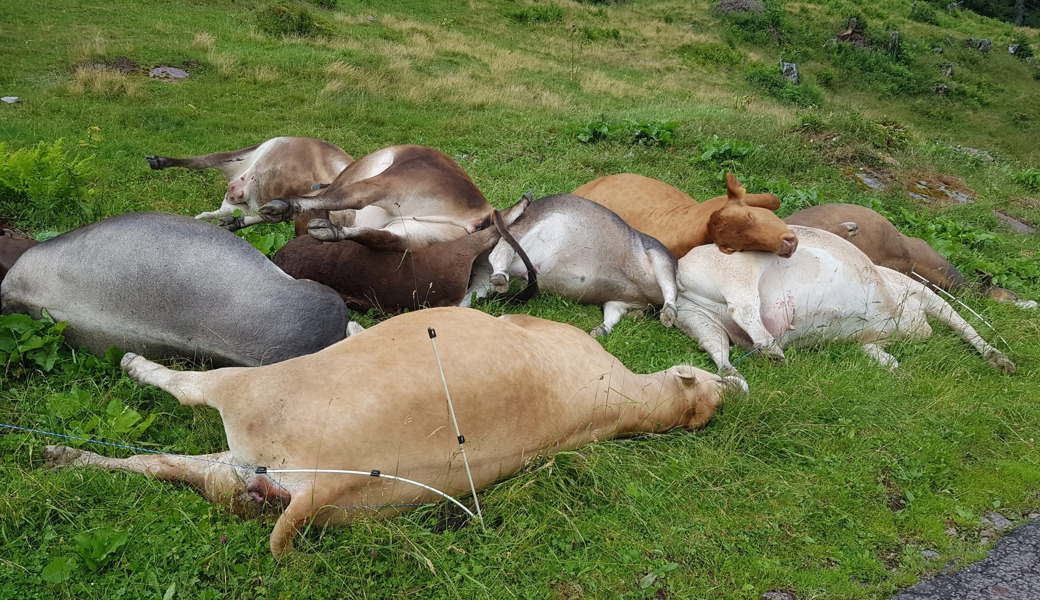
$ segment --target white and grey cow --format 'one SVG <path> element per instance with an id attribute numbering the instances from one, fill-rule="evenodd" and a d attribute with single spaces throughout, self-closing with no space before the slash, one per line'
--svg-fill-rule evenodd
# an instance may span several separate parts
<path id="1" fill-rule="evenodd" d="M 749 350 L 761 347 L 773 359 L 784 360 L 782 346 L 827 341 L 848 341 L 860 344 L 866 353 L 891 370 L 898 366 L 897 360 L 883 349 L 884 344 L 893 338 L 924 339 L 932 334 L 927 319 L 932 316 L 951 327 L 996 368 L 1013 373 L 1016 367 L 1005 355 L 987 343 L 950 305 L 919 283 L 894 270 L 874 265 L 869 258 L 849 242 L 828 232 L 809 227 L 791 226 L 800 241 L 797 253 L 786 260 L 765 252 L 747 252 L 725 255 L 713 246 L 697 246 L 678 262 L 678 327 L 699 342 L 700 347 L 709 353 L 720 370 L 736 375 L 729 356 L 731 342 Z"/>
<path id="2" fill-rule="evenodd" d="M 673 326 L 676 314 L 676 259 L 659 241 L 632 228 L 613 212 L 593 202 L 570 193 L 545 197 L 533 202 L 511 226 L 510 231 L 528 255 L 537 273 L 539 289 L 587 304 L 603 304 L 604 322 L 590 333 L 594 336 L 607 335 L 626 313 L 651 307 L 661 307 L 660 319 L 667 328 Z M 527 269 L 511 246 L 502 239 L 488 257 L 492 268 L 491 282 L 497 292 L 508 291 L 509 277 L 525 277 Z"/>

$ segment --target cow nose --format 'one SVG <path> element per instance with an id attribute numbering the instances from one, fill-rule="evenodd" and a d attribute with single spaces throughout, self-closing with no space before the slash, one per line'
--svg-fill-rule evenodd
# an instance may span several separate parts
<path id="1" fill-rule="evenodd" d="M 788 234 L 782 237 L 780 247 L 777 253 L 780 256 L 784 258 L 788 258 L 792 256 L 796 249 L 798 244 L 798 238 L 793 234 Z"/>

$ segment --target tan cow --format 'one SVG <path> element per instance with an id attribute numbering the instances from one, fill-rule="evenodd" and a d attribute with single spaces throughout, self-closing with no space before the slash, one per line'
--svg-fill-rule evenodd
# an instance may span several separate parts
<path id="1" fill-rule="evenodd" d="M 797 247 L 798 239 L 772 211 L 779 208 L 779 199 L 774 194 L 748 194 L 732 174 L 727 174 L 727 195 L 716 197 L 700 203 L 671 185 L 637 174 L 628 173 L 603 177 L 579 187 L 573 193 L 602 205 L 616 213 L 633 228 L 657 239 L 679 259 L 693 247 L 714 243 L 725 253 L 748 250 L 760 250 L 774 253 L 782 257 L 790 257 Z"/>
<path id="2" fill-rule="evenodd" d="M 788 224 L 814 227 L 828 231 L 846 239 L 868 256 L 875 264 L 893 269 L 916 279 L 915 273 L 948 292 L 964 291 L 971 288 L 960 272 L 924 240 L 903 235 L 884 216 L 869 208 L 851 204 L 835 203 L 815 206 L 798 211 L 783 219 Z M 1014 293 L 999 287 L 987 287 L 981 290 L 997 299 L 1011 301 L 1018 300 Z"/>
<path id="3" fill-rule="evenodd" d="M 87 466 L 145 473 L 161 479 L 187 481 L 211 500 L 239 513 L 254 514 L 264 504 L 287 503 L 269 539 L 275 557 L 292 550 L 294 535 L 309 522 L 322 526 L 348 524 L 358 515 L 385 517 L 410 509 L 398 504 L 439 501 L 437 493 L 388 478 L 319 472 L 315 469 L 372 470 L 416 481 L 453 496 L 470 489 L 428 328 L 435 328 L 435 341 L 477 490 L 521 469 L 531 458 L 622 435 L 704 426 L 713 413 L 725 388 L 746 389 L 738 379 L 728 380 L 686 365 L 647 375 L 634 374 L 589 336 L 573 326 L 522 315 L 490 316 L 477 310 L 455 307 L 418 311 L 395 317 L 315 354 L 264 367 L 219 369 L 206 372 L 177 372 L 129 353 L 122 364 L 133 379 L 163 388 L 185 405 L 208 405 L 221 411 L 230 450 L 201 457 L 145 455 L 116 459 L 65 447 L 48 447 L 45 452 L 51 465 Z M 270 468 L 267 474 L 255 473 L 258 465 Z M 273 472 L 301 468 L 303 473 Z"/>
<path id="4" fill-rule="evenodd" d="M 463 169 L 444 153 L 429 147 L 407 145 L 388 147 L 368 154 L 347 167 L 328 187 L 309 197 L 294 196 L 273 200 L 259 209 L 263 220 L 275 222 L 287 220 L 309 211 L 349 211 L 337 217 L 335 226 L 327 220 L 317 219 L 310 223 L 311 235 L 322 241 L 352 240 L 370 247 L 391 250 L 418 249 L 435 243 L 453 240 L 491 225 L 494 209 Z"/>
<path id="5" fill-rule="evenodd" d="M 228 188 L 221 206 L 218 210 L 199 214 L 195 218 L 206 219 L 232 216 L 235 210 L 241 210 L 244 215 L 256 217 L 258 208 L 269 201 L 281 197 L 308 194 L 315 185 L 331 183 L 353 160 L 351 156 L 330 142 L 309 137 L 275 137 L 255 146 L 229 152 L 222 152 L 187 158 L 174 158 L 149 155 L 145 157 L 152 169 L 159 170 L 174 167 L 197 169 L 215 168 L 221 171 L 228 183 Z"/>

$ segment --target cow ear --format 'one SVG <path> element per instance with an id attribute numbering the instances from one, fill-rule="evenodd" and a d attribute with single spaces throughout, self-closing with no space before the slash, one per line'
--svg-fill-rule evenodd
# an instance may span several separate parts
<path id="1" fill-rule="evenodd" d="M 777 210 L 780 206 L 780 200 L 776 195 L 769 193 L 760 193 L 756 194 L 748 194 L 743 197 L 743 201 L 750 206 L 768 209 L 771 210 Z"/>
<path id="2" fill-rule="evenodd" d="M 692 366 L 686 365 L 678 365 L 674 367 L 676 376 L 677 376 L 685 387 L 692 387 L 698 383 L 697 372 Z"/>
<path id="3" fill-rule="evenodd" d="M 727 193 L 727 197 L 731 200 L 736 200 L 741 198 L 745 195 L 746 191 L 745 189 L 732 173 L 726 173 Z"/>

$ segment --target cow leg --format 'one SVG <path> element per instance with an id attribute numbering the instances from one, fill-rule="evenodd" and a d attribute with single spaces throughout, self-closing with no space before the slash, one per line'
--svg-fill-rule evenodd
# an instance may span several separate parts
<path id="1" fill-rule="evenodd" d="M 338 486 L 333 486 L 327 481 L 322 485 L 316 484 L 301 491 L 292 493 L 289 504 L 278 518 L 270 536 L 270 547 L 272 553 L 277 560 L 294 549 L 293 539 L 304 527 L 317 516 L 319 511 L 333 507 L 338 502 L 350 497 L 342 493 Z M 348 517 L 337 522 L 349 523 L 351 519 Z M 324 520 L 319 518 L 319 523 Z"/>
<path id="2" fill-rule="evenodd" d="M 221 206 L 215 211 L 205 212 L 195 216 L 196 219 L 211 219 L 223 217 L 232 216 L 235 210 L 240 210 L 247 214 L 252 212 L 248 204 L 243 203 L 239 204 L 233 203 L 225 198 L 222 202 Z"/>
<path id="3" fill-rule="evenodd" d="M 688 316 L 679 316 L 676 325 L 685 334 L 698 342 L 699 347 L 709 355 L 715 363 L 720 374 L 724 376 L 735 376 L 743 379 L 730 362 L 730 341 L 729 336 L 724 327 L 714 319 L 702 314 L 694 312 Z"/>
<path id="4" fill-rule="evenodd" d="M 1012 373 L 1016 372 L 1016 366 L 1008 357 L 985 341 L 972 326 L 968 323 L 946 302 L 922 285 L 913 283 L 912 294 L 918 296 L 927 314 L 941 321 L 948 326 L 973 347 L 996 369 Z M 906 283 L 911 283 L 908 278 Z"/>
<path id="5" fill-rule="evenodd" d="M 486 297 L 494 288 L 491 281 L 492 272 L 492 268 L 488 260 L 479 258 L 473 263 L 472 272 L 467 291 L 459 306 L 465 307 L 469 307 L 474 299 L 478 299 Z"/>
<path id="6" fill-rule="evenodd" d="M 147 385 L 153 385 L 173 395 L 183 405 L 199 405 L 206 404 L 204 379 L 215 371 L 208 372 L 174 371 L 133 353 L 126 353 L 121 361 L 121 366 L 130 378 L 139 383 Z"/>
<path id="7" fill-rule="evenodd" d="M 231 463 L 234 459 L 230 451 L 198 456 L 184 456 L 161 454 L 137 455 L 122 459 L 105 457 L 92 452 L 61 446 L 46 446 L 41 453 L 45 460 L 45 468 L 79 467 L 139 473 L 165 481 L 182 481 L 197 489 L 211 502 L 233 508 L 230 503 L 246 491 L 244 483 L 240 477 L 237 468 Z"/>
<path id="8" fill-rule="evenodd" d="M 593 337 L 599 337 L 604 336 L 610 333 L 612 329 L 631 308 L 629 304 L 619 301 L 608 301 L 604 306 L 604 322 L 600 325 L 593 329 L 590 333 Z"/>
<path id="9" fill-rule="evenodd" d="M 507 241 L 503 239 L 498 241 L 488 258 L 491 271 L 490 280 L 490 284 L 497 293 L 507 293 L 509 290 L 509 283 L 510 277 L 508 272 L 511 265 L 517 257 L 517 253 Z"/>
<path id="10" fill-rule="evenodd" d="M 660 314 L 660 320 L 665 327 L 674 327 L 677 317 L 676 301 L 678 294 L 677 290 L 676 273 L 677 264 L 673 257 L 663 255 L 659 252 L 652 251 L 648 253 L 656 280 L 662 292 L 663 304 Z"/>
<path id="11" fill-rule="evenodd" d="M 164 157 L 148 155 L 145 157 L 152 169 L 159 170 L 174 167 L 193 169 L 199 169 L 214 168 L 220 170 L 229 181 L 250 162 L 250 154 L 260 146 L 256 145 L 251 147 L 229 152 L 221 152 L 186 158 L 180 158 Z"/>
<path id="12" fill-rule="evenodd" d="M 895 370 L 899 365 L 898 361 L 892 355 L 885 352 L 879 344 L 875 343 L 862 344 L 862 348 L 867 355 L 874 359 L 882 366 L 890 370 Z"/>
<path id="13" fill-rule="evenodd" d="M 232 232 L 252 226 L 256 224 L 264 222 L 264 218 L 254 215 L 248 216 L 224 216 L 219 219 L 218 224 L 221 227 Z M 195 218 L 201 218 L 201 215 Z"/>
<path id="14" fill-rule="evenodd" d="M 729 313 L 733 321 L 747 333 L 752 343 L 753 348 L 762 348 L 770 359 L 781 362 L 785 360 L 785 356 L 778 340 L 768 331 L 763 323 L 761 312 L 760 296 L 756 293 L 750 298 L 742 299 L 742 303 L 729 305 Z"/>

